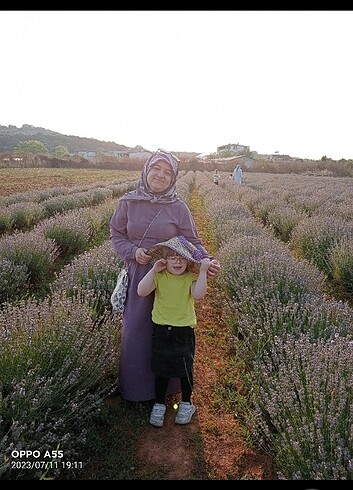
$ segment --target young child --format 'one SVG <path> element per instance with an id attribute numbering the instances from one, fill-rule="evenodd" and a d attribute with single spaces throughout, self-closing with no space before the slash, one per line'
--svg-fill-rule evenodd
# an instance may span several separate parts
<path id="1" fill-rule="evenodd" d="M 193 386 L 193 369 L 195 349 L 195 339 L 194 328 L 196 324 L 194 301 L 204 297 L 207 290 L 207 271 L 210 265 L 210 258 L 202 258 L 202 253 L 182 236 L 178 236 L 167 241 L 160 243 L 149 249 L 147 253 L 152 256 L 153 265 L 151 270 L 146 274 L 138 284 L 137 293 L 141 296 L 146 296 L 155 291 L 154 302 L 152 312 L 152 319 L 154 326 L 152 342 L 152 356 L 151 365 L 152 371 L 155 375 L 155 402 L 150 417 L 150 423 L 157 427 L 163 427 L 166 408 L 165 401 L 169 378 L 180 377 L 182 397 L 175 420 L 176 424 L 189 424 L 196 408 L 191 401 Z"/>
<path id="2" fill-rule="evenodd" d="M 217 185 L 219 184 L 220 176 L 219 171 L 218 173 L 218 169 L 215 169 L 214 171 L 213 178 L 213 182 Z"/>

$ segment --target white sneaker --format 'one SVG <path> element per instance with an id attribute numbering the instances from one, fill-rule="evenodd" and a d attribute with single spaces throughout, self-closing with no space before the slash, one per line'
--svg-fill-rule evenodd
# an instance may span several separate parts
<path id="1" fill-rule="evenodd" d="M 164 419 L 166 410 L 166 405 L 157 403 L 155 403 L 152 410 L 150 417 L 150 424 L 157 427 L 162 427 L 164 423 Z"/>
<path id="2" fill-rule="evenodd" d="M 184 401 L 180 402 L 178 411 L 175 419 L 175 423 L 180 424 L 182 425 L 187 424 L 190 422 L 193 415 L 195 413 L 196 407 L 192 404 L 188 402 L 182 402 Z"/>

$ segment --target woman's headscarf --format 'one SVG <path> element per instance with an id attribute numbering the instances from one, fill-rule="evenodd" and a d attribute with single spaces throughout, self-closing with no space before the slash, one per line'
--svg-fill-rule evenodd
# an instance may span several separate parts
<path id="1" fill-rule="evenodd" d="M 143 167 L 140 180 L 136 189 L 133 191 L 127 193 L 120 199 L 127 200 L 147 200 L 152 202 L 167 203 L 173 202 L 179 199 L 177 196 L 176 187 L 176 183 L 178 172 L 179 160 L 174 154 L 159 150 L 151 155 L 146 162 Z M 168 164 L 171 168 L 173 174 L 170 186 L 164 191 L 160 193 L 155 193 L 148 187 L 147 180 L 147 176 L 150 170 L 158 161 L 162 161 Z"/>

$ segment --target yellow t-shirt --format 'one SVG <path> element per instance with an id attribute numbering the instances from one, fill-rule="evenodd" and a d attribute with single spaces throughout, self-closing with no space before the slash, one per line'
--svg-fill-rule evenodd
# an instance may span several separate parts
<path id="1" fill-rule="evenodd" d="M 196 315 L 194 305 L 194 300 L 191 295 L 190 289 L 193 282 L 195 282 L 198 276 L 192 272 L 188 272 L 181 275 L 176 275 L 172 274 L 167 271 L 163 271 L 155 275 L 154 282 L 156 286 L 154 303 L 152 311 L 152 320 L 156 323 L 161 325 L 184 326 L 189 326 L 194 327 L 196 323 Z"/>

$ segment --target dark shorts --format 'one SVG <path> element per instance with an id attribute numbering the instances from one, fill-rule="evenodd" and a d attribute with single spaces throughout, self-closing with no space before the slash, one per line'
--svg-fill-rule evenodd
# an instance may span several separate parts
<path id="1" fill-rule="evenodd" d="M 195 351 L 195 337 L 194 328 L 188 326 L 182 327 L 175 327 L 167 325 L 160 325 L 154 324 L 152 343 L 152 358 L 151 367 L 153 372 L 156 376 L 171 377 L 186 377 L 193 373 L 193 367 Z"/>

